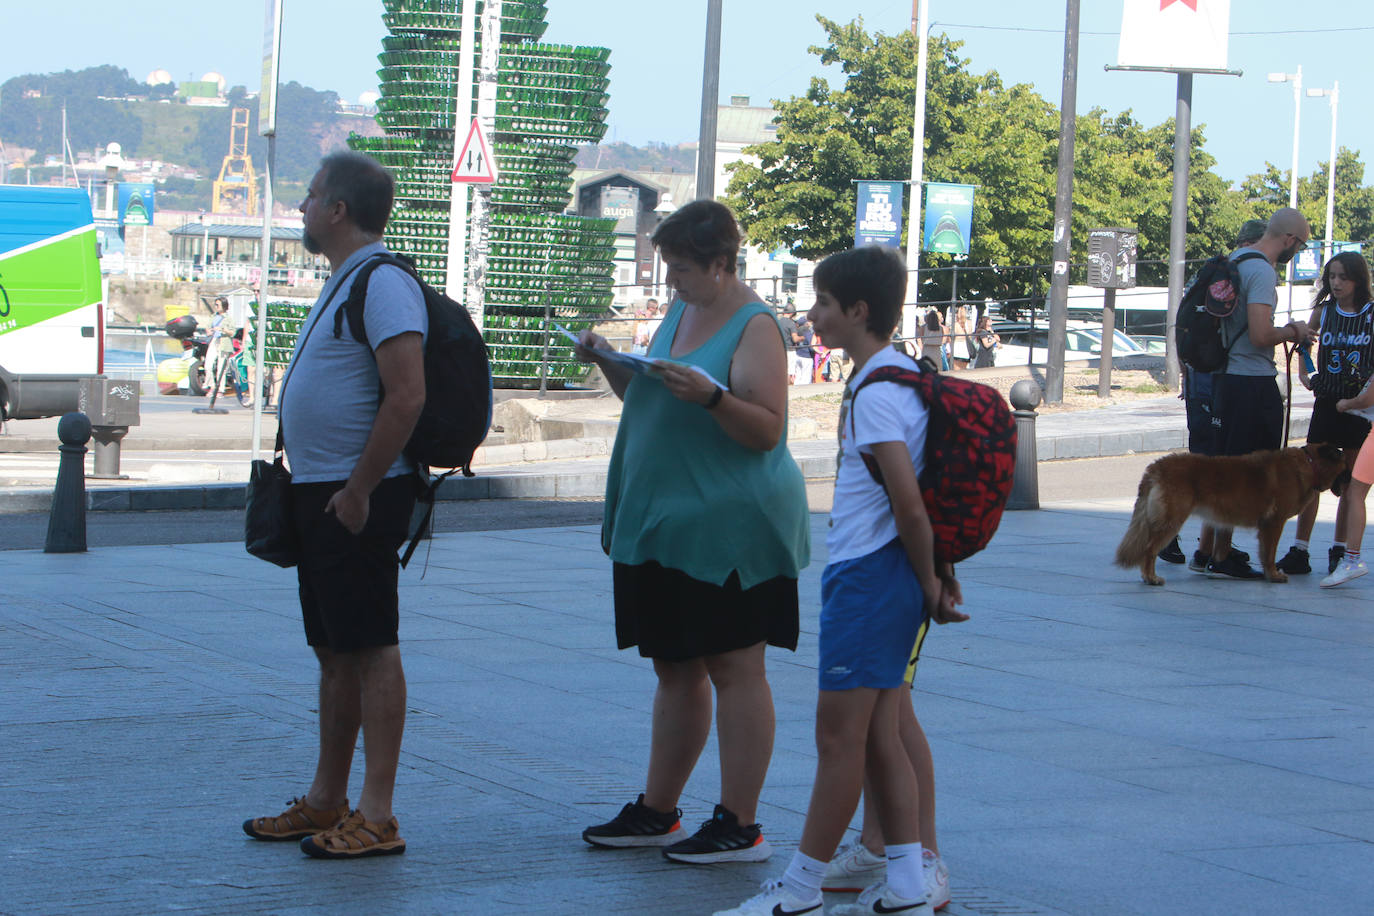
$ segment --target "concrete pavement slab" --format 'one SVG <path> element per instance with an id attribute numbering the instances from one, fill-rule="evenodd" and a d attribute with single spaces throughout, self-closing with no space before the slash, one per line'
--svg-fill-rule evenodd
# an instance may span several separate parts
<path id="1" fill-rule="evenodd" d="M 609 569 L 594 526 L 437 535 L 427 566 L 402 574 L 402 638 L 411 691 L 396 807 L 410 848 L 404 857 L 340 864 L 305 859 L 292 844 L 254 844 L 237 825 L 304 791 L 315 754 L 315 669 L 300 633 L 294 575 L 247 557 L 238 544 L 111 548 L 74 555 L 0 551 L 0 810 L 15 827 L 0 842 L 0 912 L 140 913 L 159 911 L 288 913 L 372 907 L 415 913 L 698 914 L 733 905 L 783 869 L 799 835 L 815 763 L 812 730 L 824 517 L 812 516 L 817 556 L 802 578 L 802 639 L 797 653 L 770 652 L 770 677 L 779 716 L 775 754 L 759 817 L 778 853 L 769 864 L 696 867 L 667 864 L 654 852 L 587 849 L 577 834 L 633 797 L 643 779 L 654 678 L 646 661 L 612 647 Z M 1373 890 L 1374 813 L 1374 585 L 1319 591 L 1312 576 L 1283 585 L 1212 580 L 1171 569 L 1169 586 L 1150 589 L 1109 561 L 1130 507 L 1127 499 L 1057 504 L 1036 512 L 1008 513 L 992 546 L 960 567 L 973 621 L 935 630 L 925 647 L 915 702 L 936 753 L 941 847 L 954 875 L 951 914 L 1156 914 L 1162 907 L 1209 913 L 1366 913 Z M 712 740 L 682 802 L 688 827 L 706 818 L 720 788 Z M 1324 505 L 1314 544 L 1328 540 L 1334 506 Z"/>

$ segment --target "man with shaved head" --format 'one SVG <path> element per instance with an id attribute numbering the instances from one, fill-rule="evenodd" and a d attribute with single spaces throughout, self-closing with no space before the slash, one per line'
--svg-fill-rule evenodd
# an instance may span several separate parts
<path id="1" fill-rule="evenodd" d="M 1295 320 L 1276 328 L 1273 319 L 1277 298 L 1277 267 L 1288 263 L 1310 240 L 1310 226 L 1298 210 L 1284 207 L 1272 214 L 1262 237 L 1251 245 L 1239 247 L 1230 257 L 1235 261 L 1244 252 L 1257 251 L 1265 256 L 1237 261 L 1240 283 L 1237 308 L 1223 322 L 1223 343 L 1229 348 L 1226 368 L 1213 375 L 1214 454 L 1233 456 L 1282 447 L 1283 401 L 1276 380 L 1275 348 L 1280 344 L 1310 342 L 1313 334 L 1305 321 Z M 1231 549 L 1231 528 L 1205 531 L 1192 568 L 1202 566 L 1209 577 L 1251 579 L 1264 575 Z"/>

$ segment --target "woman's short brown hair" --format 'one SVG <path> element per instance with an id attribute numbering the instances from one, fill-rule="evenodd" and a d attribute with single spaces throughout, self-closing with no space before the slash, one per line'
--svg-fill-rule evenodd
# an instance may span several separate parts
<path id="1" fill-rule="evenodd" d="M 734 274 L 741 240 L 741 233 L 733 215 L 727 207 L 713 200 L 698 200 L 684 206 L 666 218 L 652 234 L 651 240 L 661 251 L 686 257 L 702 268 L 708 267 L 718 258 L 724 258 L 726 271 Z"/>

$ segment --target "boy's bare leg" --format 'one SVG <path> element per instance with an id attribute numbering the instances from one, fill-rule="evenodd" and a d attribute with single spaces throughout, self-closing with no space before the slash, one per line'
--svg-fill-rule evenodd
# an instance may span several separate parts
<path id="1" fill-rule="evenodd" d="M 820 691 L 816 719 L 817 770 L 799 849 L 805 855 L 822 862 L 830 861 L 851 820 L 863 788 L 867 740 L 870 722 L 880 691 L 870 688 L 857 688 L 852 690 Z"/>
<path id="2" fill-rule="evenodd" d="M 900 696 L 906 688 L 893 688 L 879 691 L 868 732 L 866 772 L 873 789 L 874 803 L 886 842 L 894 845 L 920 842 L 918 821 L 919 803 L 916 776 L 901 739 L 899 723 Z"/>

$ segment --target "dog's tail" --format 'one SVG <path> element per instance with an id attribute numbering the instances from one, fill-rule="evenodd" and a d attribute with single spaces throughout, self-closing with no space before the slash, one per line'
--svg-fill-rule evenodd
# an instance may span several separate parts
<path id="1" fill-rule="evenodd" d="M 1153 482 L 1152 475 L 1148 468 L 1140 481 L 1137 498 L 1128 527 L 1116 551 L 1115 561 L 1119 566 L 1127 568 L 1139 566 L 1151 553 L 1150 540 L 1149 505 Z"/>

